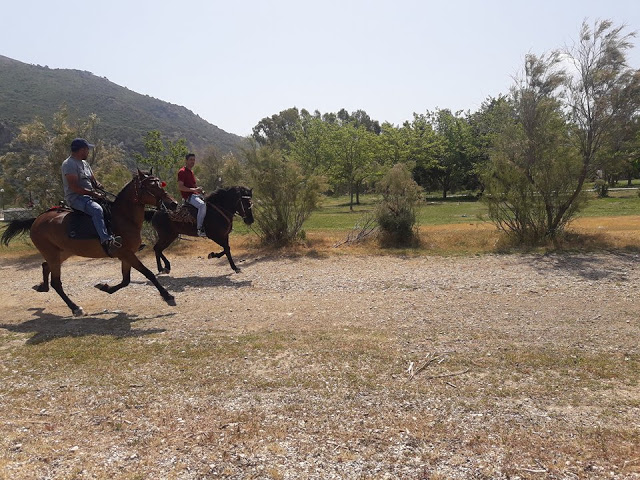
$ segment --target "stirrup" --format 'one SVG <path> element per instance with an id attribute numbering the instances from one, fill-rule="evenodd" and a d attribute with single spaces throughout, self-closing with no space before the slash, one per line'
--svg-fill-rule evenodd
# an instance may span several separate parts
<path id="1" fill-rule="evenodd" d="M 105 241 L 101 243 L 101 245 L 105 252 L 109 257 L 113 257 L 113 251 L 121 247 L 122 247 L 122 240 L 120 236 L 110 237 Z"/>

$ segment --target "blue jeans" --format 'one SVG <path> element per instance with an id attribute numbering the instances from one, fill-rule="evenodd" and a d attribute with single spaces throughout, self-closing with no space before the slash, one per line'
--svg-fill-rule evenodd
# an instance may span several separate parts
<path id="1" fill-rule="evenodd" d="M 202 229 L 203 223 L 206 216 L 207 209 L 206 204 L 201 196 L 196 194 L 192 194 L 188 199 L 188 203 L 192 205 L 198 209 L 197 218 L 197 229 L 200 230 Z"/>
<path id="2" fill-rule="evenodd" d="M 100 238 L 101 243 L 109 239 L 109 235 L 107 231 L 104 219 L 104 215 L 102 207 L 90 197 L 85 195 L 81 195 L 72 202 L 71 207 L 75 209 L 83 212 L 91 216 L 93 223 Z"/>

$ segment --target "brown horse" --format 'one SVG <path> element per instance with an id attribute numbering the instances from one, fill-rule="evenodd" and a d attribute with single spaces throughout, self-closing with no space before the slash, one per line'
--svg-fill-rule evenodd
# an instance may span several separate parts
<path id="1" fill-rule="evenodd" d="M 252 190 L 242 186 L 235 186 L 224 188 L 219 188 L 204 198 L 207 207 L 207 211 L 203 226 L 208 237 L 223 247 L 223 251 L 218 253 L 211 252 L 207 258 L 220 258 L 225 254 L 231 267 L 236 273 L 241 272 L 232 259 L 229 243 L 229 235 L 232 229 L 234 215 L 239 215 L 247 225 L 251 225 L 254 220 L 252 210 Z M 146 215 L 145 220 L 150 221 L 158 234 L 158 239 L 154 248 L 159 273 L 170 273 L 171 266 L 169 261 L 162 252 L 181 234 L 191 236 L 197 236 L 196 219 L 196 210 L 193 206 L 186 204 L 175 212 L 159 211 L 152 215 Z"/>
<path id="2" fill-rule="evenodd" d="M 94 287 L 111 294 L 129 284 L 131 267 L 136 269 L 155 285 L 164 300 L 171 306 L 175 306 L 175 299 L 165 288 L 161 286 L 153 273 L 141 263 L 136 254 L 141 244 L 141 229 L 144 219 L 145 205 L 177 204 L 164 190 L 158 178 L 138 170 L 131 181 L 122 189 L 111 206 L 112 228 L 114 233 L 122 237 L 122 247 L 115 250 L 112 255 L 121 260 L 122 278 L 121 283 L 111 286 L 101 283 Z M 68 258 L 74 255 L 92 258 L 102 258 L 107 256 L 98 239 L 75 239 L 68 236 L 68 227 L 71 220 L 70 210 L 55 208 L 41 214 L 36 218 L 11 221 L 0 239 L 6 246 L 12 238 L 29 230 L 31 239 L 42 255 L 45 261 L 42 265 L 43 282 L 33 288 L 40 292 L 47 292 L 49 288 L 49 274 L 51 277 L 51 285 L 72 311 L 74 316 L 84 315 L 83 309 L 70 300 L 63 290 L 61 279 L 61 264 Z"/>

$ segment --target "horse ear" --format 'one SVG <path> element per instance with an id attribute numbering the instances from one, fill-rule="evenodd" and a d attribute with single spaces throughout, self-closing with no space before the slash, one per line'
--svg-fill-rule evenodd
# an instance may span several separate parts
<path id="1" fill-rule="evenodd" d="M 153 172 L 153 168 L 152 166 L 149 172 L 149 175 L 152 176 Z"/>

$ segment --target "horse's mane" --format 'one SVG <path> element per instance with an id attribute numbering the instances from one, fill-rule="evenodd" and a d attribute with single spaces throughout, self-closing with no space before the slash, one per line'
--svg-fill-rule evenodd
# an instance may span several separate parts
<path id="1" fill-rule="evenodd" d="M 136 179 L 137 177 L 138 179 L 138 174 L 134 173 L 132 173 L 132 177 L 122 188 L 116 195 L 116 199 L 124 195 L 124 192 L 133 185 Z M 153 176 L 152 175 L 151 171 L 147 172 L 143 171 L 139 171 L 146 176 L 145 177 L 149 176 Z M 114 202 L 109 202 L 112 203 Z"/>
<path id="2" fill-rule="evenodd" d="M 205 203 L 211 203 L 216 204 L 225 199 L 230 192 L 236 189 L 236 187 L 219 187 L 211 193 L 205 197 Z"/>

